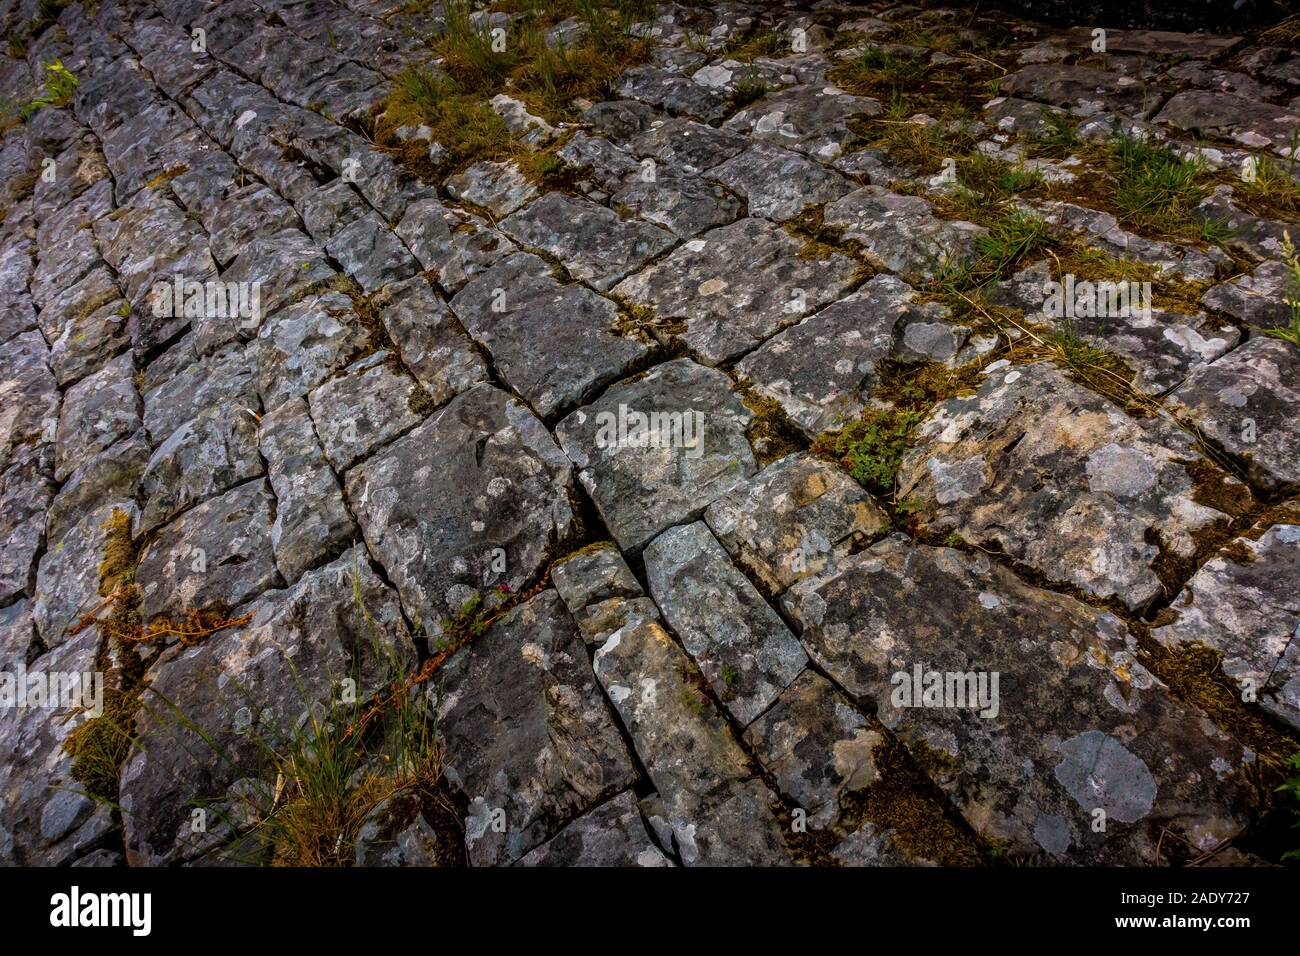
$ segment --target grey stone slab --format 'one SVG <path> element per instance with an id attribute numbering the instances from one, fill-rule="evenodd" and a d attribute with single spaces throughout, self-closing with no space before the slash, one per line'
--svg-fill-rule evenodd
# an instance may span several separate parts
<path id="1" fill-rule="evenodd" d="M 1055 593 L 1034 589 L 983 555 L 919 546 L 897 535 L 861 553 L 831 574 L 800 583 L 786 597 L 812 658 L 847 692 L 876 706 L 882 723 L 899 736 L 975 829 L 1033 858 L 1078 864 L 1153 863 L 1163 830 L 1177 832 L 1198 851 L 1208 851 L 1243 830 L 1254 753 L 1215 727 L 1203 714 L 1171 699 L 1165 687 L 1137 659 L 1137 642 L 1117 618 Z M 1104 814 L 1105 830 L 1093 826 Z"/>
<path id="2" fill-rule="evenodd" d="M 516 608 L 449 661 L 443 669 L 446 689 L 441 697 L 431 692 L 446 749 L 444 773 L 469 799 L 465 846 L 472 865 L 485 865 L 514 862 L 580 816 L 631 784 L 636 777 L 631 759 L 598 685 L 572 619 L 554 591 L 546 590 Z M 491 824 L 494 811 L 504 812 L 505 832 L 499 832 Z"/>
<path id="3" fill-rule="evenodd" d="M 670 325 L 676 319 L 685 329 L 670 332 L 707 363 L 717 365 L 747 352 L 779 330 L 841 296 L 851 286 L 858 268 L 851 259 L 838 253 L 805 257 L 799 241 L 762 219 L 748 218 L 710 231 L 684 244 L 655 264 L 617 285 L 613 295 L 653 311 L 658 321 Z"/>
<path id="4" fill-rule="evenodd" d="M 1207 466 L 1190 436 L 1163 415 L 1135 420 L 1101 397 L 1067 380 L 1054 366 L 1039 364 L 991 369 L 976 395 L 954 398 L 937 406 L 918 430 L 915 445 L 904 458 L 898 477 L 898 497 L 922 500 L 925 526 L 956 532 L 972 543 L 993 545 L 1052 580 L 1069 583 L 1098 598 L 1112 597 L 1138 611 L 1165 592 L 1155 568 L 1163 550 L 1185 559 L 1195 556 L 1197 534 L 1228 522 L 1227 515 L 1197 502 L 1192 465 Z"/>
<path id="5" fill-rule="evenodd" d="M 671 233 L 655 225 L 622 219 L 608 208 L 558 193 L 549 193 L 502 221 L 501 229 L 522 246 L 539 249 L 559 259 L 574 278 L 602 291 L 610 288 L 651 259 L 670 249 L 677 242 Z"/>
<path id="6" fill-rule="evenodd" d="M 703 515 L 710 529 L 738 566 L 774 597 L 799 580 L 823 572 L 889 527 L 888 518 L 861 486 L 836 467 L 802 452 L 776 461 L 713 502 Z"/>
<path id="7" fill-rule="evenodd" d="M 638 380 L 609 388 L 599 400 L 570 414 L 556 427 L 557 438 L 568 457 L 578 466 L 580 479 L 621 549 L 638 551 L 658 533 L 674 525 L 696 519 L 709 504 L 758 470 L 744 431 L 753 416 L 723 374 L 682 358 L 659 366 Z"/>
<path id="8" fill-rule="evenodd" d="M 394 593 L 376 577 L 363 553 L 351 550 L 333 563 L 306 575 L 292 588 L 267 592 L 244 609 L 253 618 L 245 625 L 224 630 L 195 645 L 174 648 L 153 665 L 136 720 L 139 736 L 122 770 L 121 796 L 127 857 L 133 865 L 164 865 L 192 859 L 234 836 L 236 827 L 258 801 L 271 802 L 276 772 L 268 758 L 269 751 L 287 746 L 289 734 L 311 715 L 326 716 L 336 704 L 343 720 L 350 705 L 337 705 L 345 679 L 354 681 L 357 701 L 383 689 L 415 663 L 415 653 Z M 189 823 L 195 807 L 204 809 L 211 826 L 197 834 Z"/>
<path id="9" fill-rule="evenodd" d="M 645 344 L 617 333 L 619 314 L 615 304 L 578 284 L 563 285 L 553 277 L 545 260 L 520 252 L 500 262 L 465 286 L 451 301 L 451 306 L 470 335 L 491 355 L 495 367 L 503 379 L 532 405 L 537 414 L 547 418 L 569 410 L 597 389 L 621 376 L 650 351 Z"/>
<path id="10" fill-rule="evenodd" d="M 274 562 L 271 541 L 273 496 L 265 481 L 250 481 L 197 506 L 170 522 L 143 548 L 135 579 L 141 588 L 141 614 L 146 624 L 161 616 L 180 621 L 189 610 L 209 611 L 230 610 L 269 588 L 283 584 Z"/>
<path id="11" fill-rule="evenodd" d="M 525 586 L 574 535 L 576 520 L 571 502 L 572 468 L 541 423 L 525 407 L 494 387 L 483 383 L 462 393 L 411 432 L 351 470 L 346 477 L 346 494 L 370 549 L 399 590 L 406 611 L 434 640 L 443 633 L 442 621 L 452 618 L 478 593 L 487 607 L 499 602 L 501 586 L 516 591 Z"/>
<path id="12" fill-rule="evenodd" d="M 806 654 L 780 617 L 738 570 L 702 521 L 665 531 L 646 547 L 644 557 L 650 590 L 667 623 L 678 636 L 723 705 L 743 727 L 764 711 L 802 670 L 807 661 Z"/>

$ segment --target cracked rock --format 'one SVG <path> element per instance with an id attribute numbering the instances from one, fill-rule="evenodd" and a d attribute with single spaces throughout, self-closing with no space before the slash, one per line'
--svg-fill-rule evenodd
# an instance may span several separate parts
<path id="1" fill-rule="evenodd" d="M 445 692 L 430 691 L 430 703 L 437 707 L 439 732 L 446 747 L 445 774 L 465 794 L 470 804 L 465 826 L 466 846 L 471 864 L 486 865 L 514 862 L 580 816 L 630 785 L 636 776 L 629 756 L 597 683 L 571 617 L 554 591 L 546 590 L 513 610 L 444 666 Z M 494 811 L 504 811 L 506 828 L 503 834 L 490 824 Z"/>
<path id="2" fill-rule="evenodd" d="M 303 399 L 295 397 L 263 417 L 260 426 L 260 452 L 267 462 L 269 480 L 276 499 L 275 520 L 269 532 L 277 566 L 285 580 L 292 584 L 307 570 L 343 550 L 357 538 L 357 530 L 343 500 L 338 480 L 326 460 L 315 433 L 307 404 Z"/>
<path id="3" fill-rule="evenodd" d="M 573 412 L 556 427 L 557 438 L 568 457 L 578 465 L 580 479 L 621 549 L 637 551 L 665 528 L 697 518 L 710 503 L 756 472 L 756 462 L 744 432 L 752 416 L 723 374 L 682 358 L 659 366 L 638 380 L 609 388 L 598 401 Z"/>
<path id="4" fill-rule="evenodd" d="M 774 336 L 736 364 L 736 372 L 752 383 L 756 390 L 779 403 L 792 423 L 810 438 L 858 415 L 865 406 L 866 397 L 876 384 L 875 365 L 894 352 L 898 329 L 912 317 L 936 311 L 933 306 L 913 306 L 914 290 L 894 276 L 882 275 L 874 277 L 853 293 Z"/>
<path id="5" fill-rule="evenodd" d="M 650 590 L 667 623 L 678 636 L 723 705 L 742 727 L 748 724 L 775 700 L 808 661 L 796 638 L 749 581 L 733 567 L 728 556 L 702 521 L 665 531 L 645 548 L 644 557 Z"/>
<path id="6" fill-rule="evenodd" d="M 612 292 L 618 297 L 653 311 L 659 322 L 679 321 L 685 328 L 668 330 L 708 364 L 717 365 L 745 353 L 768 337 L 842 295 L 852 283 L 858 266 L 848 257 L 832 252 L 816 256 L 800 254 L 804 250 L 799 241 L 765 220 L 748 218 L 710 231 L 680 246 L 664 259 L 619 284 Z"/>
<path id="7" fill-rule="evenodd" d="M 544 419 L 568 410 L 592 392 L 622 375 L 649 352 L 644 343 L 616 334 L 619 313 L 614 303 L 577 284 L 563 285 L 553 277 L 545 260 L 522 252 L 501 261 L 464 287 L 450 303 L 469 334 L 491 354 L 493 363 L 502 378 L 532 405 Z"/>
<path id="8" fill-rule="evenodd" d="M 398 589 L 408 614 L 420 623 L 425 634 L 435 638 L 443 633 L 442 622 L 455 616 L 476 593 L 490 606 L 502 586 L 516 591 L 527 585 L 575 531 L 575 518 L 570 502 L 573 469 L 542 425 L 527 409 L 494 387 L 483 383 L 461 394 L 411 432 L 351 470 L 346 477 L 346 493 L 370 549 Z"/>
<path id="9" fill-rule="evenodd" d="M 544 844 L 531 851 L 521 859 L 520 865 L 534 867 L 559 866 L 569 867 L 598 866 L 603 867 L 620 866 L 661 867 L 673 865 L 651 838 L 642 819 L 637 800 L 631 791 L 624 792 L 572 822 Z"/>
<path id="10" fill-rule="evenodd" d="M 1137 661 L 1137 643 L 1118 619 L 1059 594 L 1033 589 L 983 555 L 915 545 L 898 535 L 854 556 L 832 573 L 797 584 L 785 598 L 812 657 L 845 691 L 875 704 L 882 722 L 898 736 L 976 830 L 1025 854 L 1069 863 L 1151 864 L 1163 829 L 1178 833 L 1200 851 L 1209 851 L 1242 830 L 1254 754 L 1215 727 L 1204 715 L 1170 699 L 1165 687 Z M 1093 828 L 1099 810 L 1105 814 L 1105 832 Z"/>
<path id="11" fill-rule="evenodd" d="M 771 595 L 778 595 L 798 581 L 831 568 L 851 551 L 889 528 L 889 520 L 861 486 L 838 468 L 802 453 L 782 458 L 713 502 L 704 513 L 706 523 L 737 564 Z"/>
<path id="12" fill-rule="evenodd" d="M 1196 370 L 1170 395 L 1171 408 L 1193 421 L 1210 438 L 1230 454 L 1244 461 L 1251 481 L 1273 491 L 1300 483 L 1300 420 L 1295 413 L 1300 397 L 1297 390 L 1300 379 L 1300 350 L 1284 341 L 1260 336 L 1213 362 Z"/>
<path id="13" fill-rule="evenodd" d="M 523 246 L 539 249 L 559 259 L 573 278 L 603 291 L 674 245 L 676 240 L 672 234 L 655 225 L 620 219 L 616 213 L 602 206 L 554 192 L 548 194 L 502 221 L 501 229 Z"/>
<path id="14" fill-rule="evenodd" d="M 272 494 L 264 481 L 250 481 L 191 509 L 164 527 L 143 550 L 135 577 L 141 588 L 141 615 L 146 624 L 163 615 L 174 620 L 182 619 L 188 610 L 230 610 L 266 589 L 282 583 L 274 562 L 270 537 L 272 525 Z"/>
<path id="15" fill-rule="evenodd" d="M 919 197 L 896 194 L 877 186 L 865 186 L 828 205 L 823 216 L 825 225 L 843 229 L 844 238 L 859 242 L 866 256 L 881 268 L 896 272 L 909 281 L 930 279 L 945 268 L 957 266 L 976 257 L 975 242 L 987 230 L 973 224 L 936 218 L 930 203 Z"/>
<path id="16" fill-rule="evenodd" d="M 1185 560 L 1196 553 L 1196 535 L 1227 521 L 1227 515 L 1197 502 L 1193 468 L 1207 467 L 1190 436 L 1164 417 L 1133 419 L 1103 398 L 1067 380 L 1048 363 L 991 370 L 976 395 L 953 398 L 937 406 L 918 430 L 915 447 L 904 456 L 898 479 L 898 498 L 917 497 L 923 502 L 924 523 L 929 529 L 955 531 L 972 543 L 991 544 L 1050 579 L 1071 584 L 1098 598 L 1115 598 L 1134 610 L 1142 610 L 1164 591 L 1157 569 L 1164 549 Z"/>
<path id="17" fill-rule="evenodd" d="M 788 865 L 790 861 L 779 824 L 770 806 L 776 799 L 754 771 L 727 724 L 701 689 L 703 680 L 690 661 L 658 623 L 644 622 L 616 631 L 595 653 L 593 664 L 596 675 L 622 721 L 660 797 L 656 803 L 665 846 L 669 839 L 683 865 Z"/>
<path id="18" fill-rule="evenodd" d="M 1300 630 L 1300 600 L 1293 585 L 1300 570 L 1300 525 L 1280 524 L 1271 527 L 1256 540 L 1238 538 L 1221 553 L 1202 565 L 1170 607 L 1175 615 L 1173 622 L 1153 629 L 1152 636 L 1167 646 L 1201 644 L 1223 652 L 1223 673 L 1257 694 L 1260 705 L 1291 725 L 1300 729 L 1300 657 L 1295 652 L 1295 639 Z"/>
<path id="19" fill-rule="evenodd" d="M 292 588 L 268 592 L 244 609 L 252 617 L 248 623 L 216 633 L 196 645 L 172 647 L 150 668 L 149 681 L 136 722 L 140 734 L 121 772 L 121 795 L 128 860 L 134 865 L 163 865 L 193 858 L 236 835 L 233 826 L 261 801 L 270 802 L 276 771 L 268 762 L 269 748 L 284 748 L 289 734 L 310 715 L 327 716 L 345 680 L 354 680 L 357 701 L 383 689 L 416 660 L 394 593 L 377 578 L 364 555 L 351 550 L 331 564 L 307 574 Z M 207 808 L 208 832 L 194 833 L 190 821 L 194 806 Z"/>

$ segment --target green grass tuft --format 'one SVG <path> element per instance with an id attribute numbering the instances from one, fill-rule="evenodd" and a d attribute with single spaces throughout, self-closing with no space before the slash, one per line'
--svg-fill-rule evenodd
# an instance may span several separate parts
<path id="1" fill-rule="evenodd" d="M 1204 162 L 1185 160 L 1158 143 L 1129 137 L 1118 137 L 1108 145 L 1108 161 L 1117 184 L 1113 201 L 1126 224 L 1138 230 L 1158 234 L 1204 236 L 1204 223 L 1192 213 L 1210 191 Z"/>
<path id="2" fill-rule="evenodd" d="M 1289 326 L 1261 330 L 1265 335 L 1279 339 L 1300 348 L 1300 256 L 1288 232 L 1284 232 L 1283 259 L 1290 273 L 1291 287 L 1284 299 L 1290 310 Z"/>

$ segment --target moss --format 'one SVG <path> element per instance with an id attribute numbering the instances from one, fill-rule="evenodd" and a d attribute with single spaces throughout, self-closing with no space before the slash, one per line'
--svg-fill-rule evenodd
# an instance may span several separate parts
<path id="1" fill-rule="evenodd" d="M 1234 199 L 1246 210 L 1260 217 L 1296 221 L 1300 216 L 1300 184 L 1295 177 L 1299 172 L 1293 159 L 1285 163 L 1268 156 L 1258 156 L 1256 160 L 1254 181 L 1247 181 L 1241 178 L 1238 170 L 1224 170 L 1221 174 L 1221 180 L 1230 184 L 1234 191 Z"/>
<path id="2" fill-rule="evenodd" d="M 120 293 L 115 289 L 110 289 L 96 294 L 84 302 L 74 315 L 72 320 L 74 325 L 82 322 L 104 306 L 119 299 Z"/>
<path id="3" fill-rule="evenodd" d="M 20 202 L 32 195 L 38 177 L 32 173 L 22 173 L 12 176 L 9 180 L 7 186 L 10 196 L 15 203 Z"/>
<path id="4" fill-rule="evenodd" d="M 471 5 L 465 0 L 454 0 L 446 5 L 446 30 L 432 43 L 447 81 L 440 81 L 439 97 L 462 95 L 472 103 L 485 104 L 495 94 L 505 92 L 524 101 L 532 109 L 553 122 L 572 120 L 574 99 L 605 99 L 612 91 L 614 80 L 627 68 L 648 58 L 650 41 L 633 35 L 630 28 L 634 18 L 645 13 L 639 5 L 618 0 L 597 0 L 575 4 L 573 13 L 582 19 L 587 31 L 568 46 L 552 46 L 546 42 L 545 31 L 560 11 L 553 5 L 529 5 L 511 26 L 504 48 L 494 48 L 494 37 L 471 20 Z"/>
<path id="5" fill-rule="evenodd" d="M 130 750 L 134 735 L 134 716 L 139 704 L 139 695 L 113 688 L 105 690 L 102 715 L 87 720 L 75 728 L 64 740 L 62 749 L 73 758 L 70 771 L 72 778 L 83 785 L 87 793 L 104 801 L 115 802 L 118 797 L 120 769 Z"/>
<path id="6" fill-rule="evenodd" d="M 407 402 L 409 410 L 416 415 L 423 418 L 433 413 L 439 407 L 421 383 L 415 382 Z"/>
<path id="7" fill-rule="evenodd" d="M 643 341 L 653 341 L 661 337 L 667 338 L 685 333 L 687 327 L 684 320 L 660 317 L 649 307 L 628 303 L 623 303 L 612 329 L 616 334 L 633 337 Z"/>
<path id="8" fill-rule="evenodd" d="M 167 183 L 185 173 L 189 170 L 189 166 L 185 164 L 179 164 L 179 165 L 168 168 L 154 177 L 146 183 L 146 188 L 157 188 Z"/>
<path id="9" fill-rule="evenodd" d="M 746 429 L 746 437 L 753 448 L 760 467 L 804 449 L 807 445 L 802 435 L 789 419 L 781 405 L 772 398 L 761 393 L 747 383 L 741 383 L 737 388 L 745 405 L 754 414 Z"/>
<path id="10" fill-rule="evenodd" d="M 913 755 L 896 739 L 887 736 L 874 750 L 873 755 L 879 774 L 879 780 L 861 793 L 848 795 L 844 801 L 862 819 L 892 831 L 892 838 L 902 852 L 913 859 L 932 861 L 943 866 L 979 866 L 983 861 L 980 844 L 965 828 L 957 823 L 930 779 L 918 767 Z"/>
<path id="11" fill-rule="evenodd" d="M 590 555 L 602 552 L 612 547 L 616 547 L 615 543 L 609 539 L 595 541 L 574 550 L 565 555 L 561 560 L 567 560 L 574 557 L 581 556 Z"/>
<path id="12" fill-rule="evenodd" d="M 722 59 L 732 59 L 751 64 L 758 57 L 781 57 L 791 52 L 791 39 L 776 28 L 765 28 L 753 32 L 747 35 L 735 38 L 726 45 L 717 55 Z"/>
<path id="13" fill-rule="evenodd" d="M 1203 711 L 1217 724 L 1241 743 L 1255 751 L 1272 771 L 1279 769 L 1300 746 L 1300 738 L 1292 731 L 1285 731 L 1272 721 L 1256 705 L 1243 702 L 1240 687 L 1223 672 L 1222 652 L 1198 643 L 1167 647 L 1151 637 L 1147 628 L 1134 627 L 1144 651 L 1144 664 L 1169 687 L 1173 696 Z M 1166 618 L 1159 618 L 1155 624 L 1163 624 Z"/>
<path id="14" fill-rule="evenodd" d="M 876 366 L 878 383 L 873 395 L 880 404 L 867 407 L 856 420 L 840 429 L 823 433 L 812 444 L 813 453 L 836 462 L 862 485 L 875 494 L 906 523 L 909 515 L 904 513 L 904 503 L 894 499 L 897 472 L 903 457 L 911 445 L 915 428 L 923 421 L 935 405 L 957 395 L 969 393 L 978 387 L 981 363 L 976 362 L 954 369 L 935 363 L 910 363 L 886 359 Z"/>
<path id="15" fill-rule="evenodd" d="M 1229 516 L 1237 526 L 1245 527 L 1256 521 L 1263 509 L 1245 482 L 1231 480 L 1232 475 L 1207 458 L 1201 457 L 1189 459 L 1176 459 L 1193 482 L 1192 498 L 1196 503 L 1209 507 Z"/>
<path id="16" fill-rule="evenodd" d="M 1022 193 L 1031 193 L 1044 184 L 1042 172 L 1027 168 L 1022 164 L 1013 164 L 979 151 L 975 151 L 957 162 L 957 174 L 959 182 L 968 189 L 980 195 L 987 202 L 996 202 L 1010 199 Z"/>
<path id="17" fill-rule="evenodd" d="M 1300 14 L 1296 14 L 1289 17 L 1262 33 L 1259 38 L 1259 42 L 1264 45 L 1300 46 Z"/>
<path id="18" fill-rule="evenodd" d="M 1067 273 L 1096 282 L 1101 281 L 1151 283 L 1153 308 L 1194 316 L 1203 309 L 1200 299 L 1210 283 L 1186 281 L 1169 272 L 1163 272 L 1151 264 L 1114 257 L 1099 249 L 1087 246 L 1081 238 L 1073 238 L 1057 246 L 1050 255 L 1052 276 L 1059 281 Z"/>
<path id="19" fill-rule="evenodd" d="M 954 397 L 973 393 L 980 386 L 982 362 L 975 362 L 954 368 L 938 363 L 912 363 L 888 359 L 877 364 L 878 383 L 875 395 L 919 412 L 928 413 L 935 405 Z"/>
<path id="20" fill-rule="evenodd" d="M 105 536 L 103 557 L 98 568 L 99 578 L 98 594 L 106 597 L 114 593 L 124 584 L 133 579 L 138 553 L 132 537 L 131 517 L 121 508 L 114 508 L 108 519 L 101 526 Z"/>

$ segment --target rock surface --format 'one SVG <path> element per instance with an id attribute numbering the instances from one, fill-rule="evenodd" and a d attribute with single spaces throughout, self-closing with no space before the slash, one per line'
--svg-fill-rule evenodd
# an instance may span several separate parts
<path id="1" fill-rule="evenodd" d="M 635 777 L 631 761 L 597 684 L 572 618 L 555 592 L 547 590 L 511 611 L 479 640 L 450 660 L 444 671 L 448 691 L 433 700 L 446 746 L 446 774 L 470 799 L 465 838 L 470 862 L 478 866 L 517 861 L 579 816 L 629 785 Z"/>
<path id="2" fill-rule="evenodd" d="M 644 556 L 651 595 L 662 610 L 667 623 L 679 637 L 718 698 L 741 726 L 746 726 L 772 702 L 806 664 L 806 655 L 783 621 L 740 572 L 736 570 L 703 521 L 666 531 L 647 546 Z"/>
<path id="3" fill-rule="evenodd" d="M 673 524 L 697 518 L 711 502 L 754 473 L 757 466 L 744 430 L 752 416 L 723 374 L 685 359 L 663 364 L 640 379 L 608 389 L 598 402 L 575 411 L 556 426 L 557 437 L 565 453 L 579 468 L 578 476 L 621 548 L 638 550 L 657 534 Z"/>
<path id="4" fill-rule="evenodd" d="M 1230 548 L 1201 567 L 1172 605 L 1177 620 L 1152 631 L 1154 637 L 1170 646 L 1199 643 L 1222 652 L 1224 673 L 1259 697 L 1262 706 L 1293 726 L 1300 726 L 1300 670 L 1292 647 L 1300 624 L 1300 602 L 1289 584 L 1294 578 L 1300 555 L 1300 525 L 1280 524 L 1269 528 L 1258 540 L 1237 539 Z"/>
<path id="5" fill-rule="evenodd" d="M 1067 380 L 1053 365 L 1042 363 L 991 370 L 976 395 L 956 398 L 939 405 L 919 428 L 919 443 L 904 459 L 898 483 L 902 494 L 923 500 L 928 525 L 956 532 L 967 540 L 995 546 L 1052 580 L 1069 583 L 1098 598 L 1115 598 L 1134 610 L 1146 607 L 1163 592 L 1155 566 L 1163 549 L 1185 558 L 1195 554 L 1197 533 L 1227 522 L 1227 515 L 1195 501 L 1192 466 L 1203 460 L 1190 437 L 1166 418 L 1132 419 L 1101 397 Z"/>
<path id="6" fill-rule="evenodd" d="M 1300 460 L 1288 237 L 1300 237 L 1286 166 L 1300 119 L 1300 56 L 1250 19 L 1265 4 L 1160 6 L 1170 29 L 1131 28 L 1158 5 L 1001 1 L 1033 15 L 877 2 L 618 5 L 616 51 L 585 16 L 483 2 L 471 22 L 508 36 L 503 72 L 485 46 L 478 80 L 432 55 L 457 11 L 399 0 L 20 2 L 0 4 L 0 671 L 101 673 L 107 710 L 91 724 L 59 707 L 8 707 L 0 680 L 0 863 L 65 866 L 294 863 L 274 820 L 297 805 L 304 732 L 355 743 L 359 809 L 346 834 L 321 835 L 333 862 L 366 866 L 557 865 L 926 865 L 938 863 L 1276 863 L 1283 849 L 1252 788 L 1300 746 L 1295 540 Z M 1153 283 L 1152 309 L 1050 315 L 1044 285 L 1062 274 Z M 903 706 L 892 677 L 917 668 L 1000 677 L 997 708 Z M 437 748 L 421 747 L 389 719 L 400 702 L 437 721 Z M 1157 177 L 1122 172 L 1115 137 L 1143 140 L 1142 161 Z M 546 59 L 510 39 L 535 28 Z M 93 760 L 105 737 L 134 744 Z"/>
<path id="7" fill-rule="evenodd" d="M 974 827 L 1025 852 L 1073 862 L 1152 863 L 1162 827 L 1172 827 L 1202 850 L 1212 849 L 1244 825 L 1245 778 L 1255 754 L 1213 726 L 1207 717 L 1171 700 L 1162 684 L 1137 661 L 1136 642 L 1118 619 L 1061 595 L 1034 589 L 983 556 L 914 545 L 895 536 L 859 554 L 839 570 L 799 583 L 784 600 L 802 625 L 802 638 L 814 660 L 849 693 L 876 703 L 883 725 L 898 734 Z M 1104 812 L 1105 831 L 1093 830 L 1099 811 Z"/>
<path id="8" fill-rule="evenodd" d="M 378 579 L 361 553 L 353 551 L 317 571 L 307 574 L 291 589 L 268 592 L 247 608 L 251 621 L 194 647 L 175 647 L 152 666 L 151 683 L 136 718 L 141 735 L 123 767 L 121 796 L 127 852 L 132 862 L 158 865 L 186 860 L 222 842 L 221 826 L 270 792 L 252 795 L 237 783 L 255 777 L 267 760 L 267 747 L 285 746 L 292 733 L 311 733 L 299 725 L 307 714 L 328 712 L 341 696 L 344 681 L 354 681 L 358 700 L 384 686 L 399 664 L 414 662 L 414 653 L 394 593 Z M 192 804 L 207 811 L 214 832 L 197 832 L 192 825 Z M 291 659 L 296 680 L 286 682 L 280 676 Z"/>
<path id="9" fill-rule="evenodd" d="M 491 385 L 479 385 L 459 396 L 415 430 L 347 473 L 346 492 L 367 544 L 396 585 L 407 613 L 430 635 L 442 634 L 442 621 L 455 615 L 472 596 L 503 586 L 518 591 L 545 565 L 551 549 L 573 535 L 575 518 L 570 500 L 573 486 L 572 467 L 539 421 L 525 408 Z"/>

